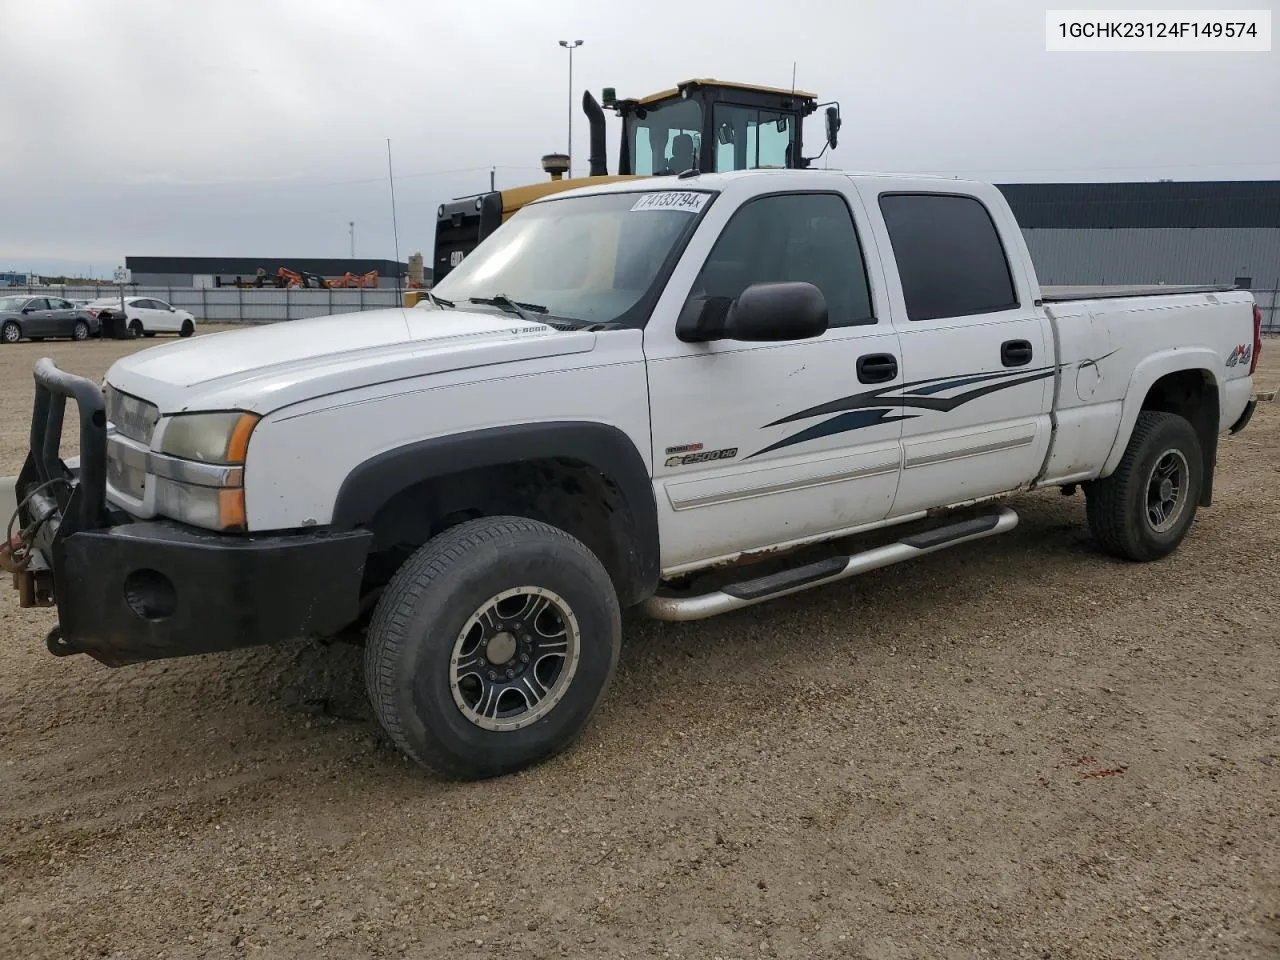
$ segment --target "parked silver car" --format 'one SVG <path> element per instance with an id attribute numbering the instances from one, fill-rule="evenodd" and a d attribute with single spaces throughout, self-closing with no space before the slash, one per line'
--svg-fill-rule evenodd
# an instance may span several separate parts
<path id="1" fill-rule="evenodd" d="M 0 297 L 0 344 L 14 344 L 25 338 L 36 340 L 57 337 L 66 337 L 76 340 L 84 340 L 98 333 L 99 323 L 96 317 L 66 299 L 52 297 L 19 295 Z"/>

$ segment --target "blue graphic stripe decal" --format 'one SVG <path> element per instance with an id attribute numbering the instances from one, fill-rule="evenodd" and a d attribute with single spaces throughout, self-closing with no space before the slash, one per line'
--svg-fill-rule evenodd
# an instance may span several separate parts
<path id="1" fill-rule="evenodd" d="M 1011 370 L 944 378 L 935 378 L 892 385 L 834 400 L 798 412 L 765 425 L 770 427 L 831 414 L 837 415 L 773 443 L 743 458 L 747 459 L 807 441 L 874 426 L 919 417 L 918 413 L 899 412 L 907 408 L 946 413 L 976 399 L 1006 389 L 1039 381 L 1055 375 L 1060 365 L 1024 370 Z M 936 396 L 944 391 L 971 384 L 981 384 L 951 397 Z"/>
<path id="2" fill-rule="evenodd" d="M 914 418 L 915 414 L 894 415 L 890 417 L 890 409 L 864 409 L 841 414 L 791 435 L 744 458 L 744 460 L 769 452 L 807 441 L 872 426 Z"/>

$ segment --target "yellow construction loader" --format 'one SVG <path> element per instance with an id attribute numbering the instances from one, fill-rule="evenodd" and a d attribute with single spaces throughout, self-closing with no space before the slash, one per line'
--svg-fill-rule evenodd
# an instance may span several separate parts
<path id="1" fill-rule="evenodd" d="M 820 104 L 814 93 L 708 79 L 694 79 L 642 99 L 617 99 L 613 87 L 603 90 L 603 107 L 588 90 L 581 101 L 590 129 L 589 173 L 587 177 L 565 178 L 570 158 L 563 154 L 548 154 L 541 159 L 550 180 L 456 199 L 439 206 L 432 262 L 433 282 L 438 282 L 485 238 L 525 204 L 555 192 L 590 184 L 642 177 L 681 174 L 691 170 L 704 173 L 760 168 L 806 168 L 815 158 L 803 157 L 803 119 L 825 106 L 825 145 L 818 156 L 835 147 L 841 122 L 838 103 Z M 623 121 L 616 175 L 607 174 L 605 108 L 612 109 Z M 411 290 L 405 299 L 410 305 L 425 293 Z"/>

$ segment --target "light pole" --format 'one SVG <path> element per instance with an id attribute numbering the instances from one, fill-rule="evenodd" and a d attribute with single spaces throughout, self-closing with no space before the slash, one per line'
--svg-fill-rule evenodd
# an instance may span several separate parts
<path id="1" fill-rule="evenodd" d="M 349 221 L 350 247 L 350 257 L 353 261 L 355 258 L 354 221 Z"/>
<path id="2" fill-rule="evenodd" d="M 568 50 L 569 54 L 569 108 L 568 145 L 569 169 L 567 173 L 568 178 L 572 178 L 572 130 L 573 106 L 573 50 L 584 44 L 582 40 L 569 41 L 560 39 L 559 44 Z"/>

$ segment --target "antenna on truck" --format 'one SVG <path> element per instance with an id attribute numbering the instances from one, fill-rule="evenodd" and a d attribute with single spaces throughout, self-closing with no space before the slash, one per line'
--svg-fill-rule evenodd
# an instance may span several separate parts
<path id="1" fill-rule="evenodd" d="M 396 221 L 396 211 L 393 174 L 392 170 L 391 141 L 389 136 L 386 140 L 387 146 L 388 166 L 391 200 L 394 244 L 396 264 L 396 280 L 397 298 L 399 299 L 401 283 L 401 274 L 398 243 L 398 229 Z"/>

